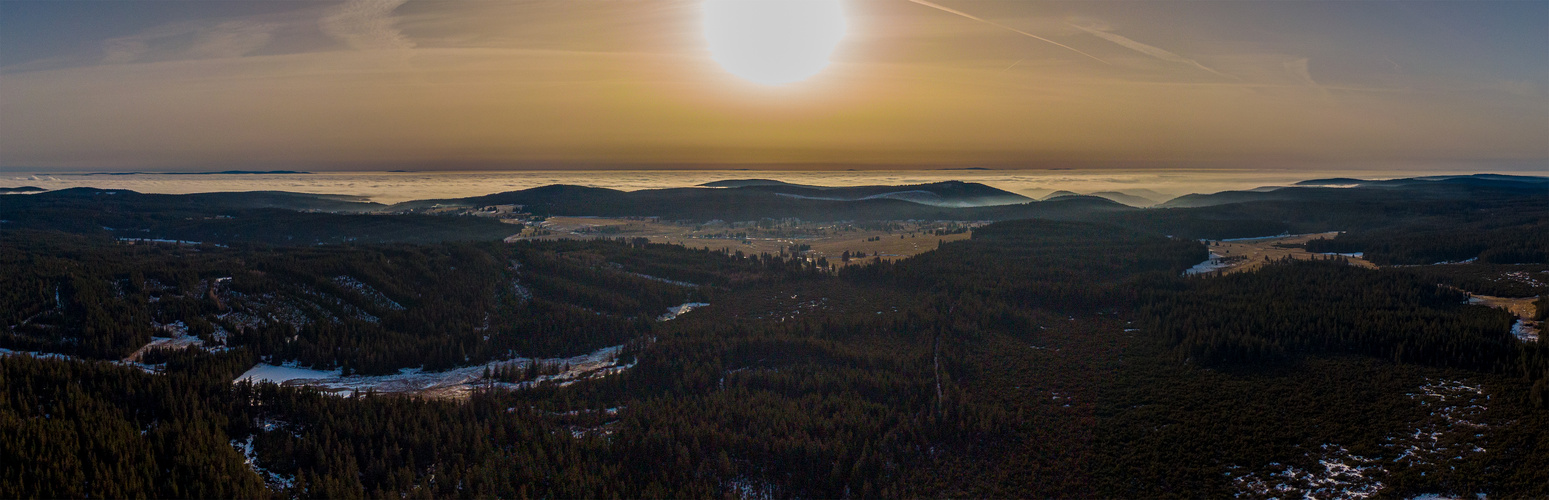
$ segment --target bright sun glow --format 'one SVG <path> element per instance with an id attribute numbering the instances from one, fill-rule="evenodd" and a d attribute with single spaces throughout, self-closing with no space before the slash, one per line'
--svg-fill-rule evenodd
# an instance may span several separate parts
<path id="1" fill-rule="evenodd" d="M 705 0 L 703 4 L 704 28 L 712 56 L 725 70 L 750 81 L 767 85 L 781 85 L 806 79 L 816 74 L 828 65 L 830 56 L 845 35 L 847 23 L 839 0 Z"/>

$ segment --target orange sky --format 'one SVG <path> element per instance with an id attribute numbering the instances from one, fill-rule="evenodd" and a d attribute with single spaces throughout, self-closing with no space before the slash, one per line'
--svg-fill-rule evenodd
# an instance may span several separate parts
<path id="1" fill-rule="evenodd" d="M 696 2 L 482 2 L 353 0 L 345 3 L 274 2 L 260 7 L 206 6 L 81 27 L 70 45 L 22 32 L 1 40 L 13 53 L 0 64 L 0 168 L 46 170 L 294 168 L 298 169 L 688 167 L 778 164 L 799 168 L 949 166 L 1257 165 L 1482 161 L 1542 162 L 1549 157 L 1549 66 L 1535 42 L 1548 30 L 1513 19 L 1549 11 L 1535 2 L 1414 3 L 1318 2 L 1234 3 L 961 1 L 936 3 L 1085 52 L 1091 57 L 985 23 L 906 1 L 844 1 L 850 28 L 827 69 L 802 82 L 774 88 L 743 81 L 709 60 Z M 37 2 L 6 2 L 9 23 L 46 22 L 55 13 Z M 70 16 L 111 16 L 109 2 L 68 2 Z"/>

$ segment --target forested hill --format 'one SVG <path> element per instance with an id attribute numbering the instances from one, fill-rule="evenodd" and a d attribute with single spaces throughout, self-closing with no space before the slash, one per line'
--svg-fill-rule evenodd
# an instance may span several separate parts
<path id="1" fill-rule="evenodd" d="M 180 240 L 221 244 L 257 243 L 275 245 L 306 245 L 354 242 L 427 242 L 473 240 L 497 240 L 520 231 L 520 227 L 493 220 L 470 217 L 437 217 L 425 215 L 377 215 L 382 205 L 343 196 L 277 192 L 210 193 L 178 195 L 144 194 L 125 190 L 75 188 L 43 193 L 0 197 L 0 231 L 26 229 L 69 232 L 118 239 L 151 239 Z"/>
<path id="2" fill-rule="evenodd" d="M 88 188 L 69 188 L 30 195 L 0 198 L 7 208 L 34 208 L 71 207 L 80 204 L 81 200 L 89 200 L 92 205 L 107 210 L 121 211 L 204 210 L 277 208 L 301 211 L 368 212 L 382 209 L 382 205 L 357 196 L 269 191 L 197 193 L 187 194 L 148 194 L 127 190 Z"/>
<path id="3" fill-rule="evenodd" d="M 1210 202 L 1193 208 L 1158 208 L 1104 215 L 1098 219 L 1157 233 L 1193 238 L 1216 239 L 1343 231 L 1336 239 L 1311 241 L 1306 247 L 1313 252 L 1364 253 L 1366 259 L 1380 265 L 1421 265 L 1477 259 L 1481 262 L 1501 264 L 1549 262 L 1549 179 L 1538 177 L 1468 176 L 1452 178 L 1384 181 L 1350 187 L 1292 187 L 1263 192 L 1229 192 L 1195 198 Z"/>
<path id="4" fill-rule="evenodd" d="M 899 186 L 820 187 L 754 182 L 726 187 L 671 188 L 628 191 L 565 185 L 555 185 L 469 198 L 405 202 L 393 206 L 391 210 L 400 211 L 449 206 L 523 205 L 525 210 L 542 215 L 652 216 L 670 219 L 745 221 L 749 220 L 791 218 L 814 221 L 847 220 L 972 220 L 1022 218 L 1048 214 L 1072 212 L 1072 205 L 1041 207 L 1028 198 L 980 184 L 952 181 L 931 184 Z M 1088 203 L 1078 210 L 1090 212 L 1128 208 L 1118 204 Z"/>
<path id="5" fill-rule="evenodd" d="M 706 187 L 632 191 L 558 185 L 464 199 L 409 202 L 388 207 L 348 197 L 272 192 L 159 195 L 85 188 L 0 197 L 0 229 L 60 230 L 112 238 L 186 240 L 220 244 L 305 245 L 354 242 L 429 242 L 503 239 L 522 230 L 516 223 L 553 215 L 630 217 L 645 216 L 691 221 L 754 221 L 791 218 L 809 222 L 910 220 L 995 221 L 1026 219 L 1065 220 L 1108 223 L 1151 234 L 1194 239 L 1216 239 L 1344 231 L 1338 238 L 1308 244 L 1313 252 L 1364 253 L 1370 261 L 1382 265 L 1409 265 L 1475 259 L 1491 263 L 1532 263 L 1549 261 L 1549 189 L 1544 178 L 1483 175 L 1374 181 L 1333 179 L 1306 186 L 1185 196 L 1168 208 L 1137 209 L 1095 196 L 1064 196 L 1026 203 L 1017 195 L 978 184 L 954 182 L 909 186 L 816 187 L 753 180 Z M 514 212 L 480 211 L 491 205 L 522 205 Z"/>
<path id="6" fill-rule="evenodd" d="M 741 190 L 773 192 L 793 197 L 834 200 L 857 200 L 883 198 L 905 200 L 932 206 L 959 208 L 1018 204 L 1035 201 L 1027 197 L 981 184 L 957 181 L 947 181 L 920 185 L 823 187 L 780 184 L 756 184 L 740 187 Z"/>
<path id="7" fill-rule="evenodd" d="M 184 332 L 213 345 L 241 346 L 260 353 L 266 361 L 379 375 L 407 368 L 440 369 L 501 359 L 512 355 L 571 356 L 622 343 L 650 332 L 651 320 L 682 303 L 708 300 L 718 287 L 742 281 L 816 272 L 810 263 L 736 260 L 697 249 L 613 242 L 535 242 L 517 247 L 494 242 L 423 245 L 337 245 L 276 249 L 113 244 L 99 239 L 49 232 L 17 231 L 0 241 L 0 324 L 0 348 L 65 354 L 89 359 L 122 360 L 155 337 Z"/>
<path id="8" fill-rule="evenodd" d="M 1549 197 L 1549 177 L 1513 176 L 1486 174 L 1468 176 L 1442 176 L 1370 181 L 1355 179 L 1327 179 L 1303 181 L 1289 187 L 1269 187 L 1252 190 L 1222 192 L 1211 194 L 1191 194 L 1168 200 L 1158 206 L 1164 208 L 1185 208 L 1260 201 L 1347 202 L 1351 201 L 1426 200 L 1451 200 L 1508 197 Z"/>

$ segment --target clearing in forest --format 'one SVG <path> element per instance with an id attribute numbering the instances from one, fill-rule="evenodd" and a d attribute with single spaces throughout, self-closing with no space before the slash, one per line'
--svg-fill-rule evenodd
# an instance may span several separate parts
<path id="1" fill-rule="evenodd" d="M 736 251 L 754 255 L 766 253 L 774 255 L 796 253 L 811 259 L 825 258 L 835 265 L 869 262 L 875 259 L 898 260 L 936 249 L 939 243 L 970 239 L 972 229 L 984 222 L 942 221 L 892 221 L 857 223 L 789 222 L 726 222 L 690 223 L 663 221 L 652 218 L 550 217 L 505 241 L 602 238 L 646 238 L 655 243 L 675 244 L 690 248 Z M 841 262 L 846 251 L 855 258 L 849 262 Z"/>
<path id="2" fill-rule="evenodd" d="M 1314 253 L 1306 250 L 1305 245 L 1310 240 L 1322 238 L 1333 239 L 1339 232 L 1322 233 L 1255 238 L 1220 240 L 1210 240 L 1206 242 L 1211 253 L 1211 262 L 1216 264 L 1208 267 L 1207 271 L 1219 271 L 1223 273 L 1230 273 L 1252 271 L 1262 267 L 1265 263 L 1286 258 L 1305 260 L 1344 258 L 1352 265 L 1376 270 L 1376 265 L 1364 260 L 1361 254 L 1336 254 Z"/>

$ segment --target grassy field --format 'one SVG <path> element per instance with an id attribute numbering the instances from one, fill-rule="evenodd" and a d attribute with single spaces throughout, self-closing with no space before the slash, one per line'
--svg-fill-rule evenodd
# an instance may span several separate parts
<path id="1" fill-rule="evenodd" d="M 1231 273 L 1253 271 L 1263 266 L 1266 262 L 1278 260 L 1288 257 L 1299 260 L 1328 259 L 1330 255 L 1308 252 L 1302 245 L 1311 240 L 1321 238 L 1333 238 L 1338 232 L 1323 233 L 1233 241 L 1209 241 L 1209 250 L 1223 260 L 1234 260 L 1241 263 L 1221 270 L 1225 273 Z M 1352 265 L 1373 269 L 1377 266 L 1359 257 L 1345 256 Z"/>
<path id="2" fill-rule="evenodd" d="M 591 238 L 646 238 L 655 243 L 677 244 L 692 248 L 724 249 L 752 254 L 790 254 L 795 246 L 798 252 L 811 259 L 825 258 L 835 265 L 844 265 L 840 258 L 846 253 L 864 256 L 850 262 L 857 263 L 874 259 L 897 260 L 935 249 L 942 242 L 963 240 L 971 237 L 971 229 L 983 224 L 975 222 L 919 222 L 905 221 L 864 224 L 786 222 L 770 224 L 739 223 L 735 224 L 719 223 L 695 224 L 667 222 L 647 218 L 551 217 L 506 241 Z"/>
<path id="3" fill-rule="evenodd" d="M 1507 310 L 1522 319 L 1530 320 L 1534 317 L 1536 310 L 1534 303 L 1536 297 L 1517 298 L 1480 295 L 1470 293 L 1470 303 Z"/>

